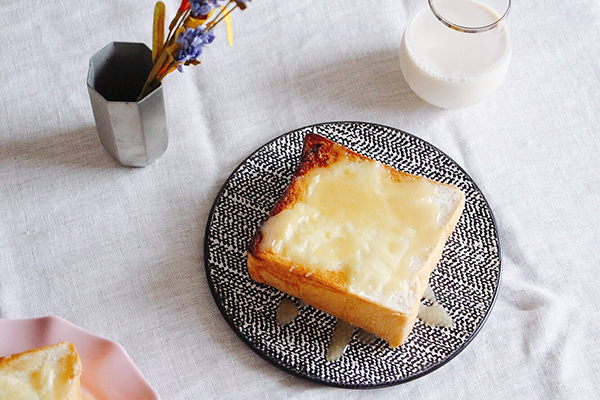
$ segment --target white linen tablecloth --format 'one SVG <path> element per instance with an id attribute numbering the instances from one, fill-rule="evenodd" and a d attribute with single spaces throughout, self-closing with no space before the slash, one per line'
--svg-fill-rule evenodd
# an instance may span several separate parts
<path id="1" fill-rule="evenodd" d="M 514 48 L 510 70 L 500 89 L 487 101 L 465 109 L 444 110 L 428 105 L 411 92 L 400 72 L 398 55 L 403 29 L 416 1 L 387 0 L 378 2 L 253 0 L 246 11 L 233 13 L 234 47 L 228 48 L 223 27 L 217 28 L 218 39 L 201 55 L 202 65 L 166 77 L 164 85 L 170 132 L 169 150 L 155 163 L 143 169 L 123 168 L 100 146 L 85 85 L 89 57 L 111 41 L 151 42 L 152 0 L 63 1 L 4 0 L 0 6 L 0 318 L 13 319 L 56 315 L 121 344 L 164 400 L 228 398 L 367 399 L 408 398 L 438 399 L 589 398 L 600 396 L 600 261 L 600 3 L 596 0 L 514 2 L 511 17 Z M 299 379 L 272 366 L 247 348 L 229 328 L 212 299 L 204 271 L 203 252 L 204 229 L 214 198 L 233 169 L 260 145 L 284 133 L 311 124 L 338 120 L 365 121 L 397 127 L 427 140 L 456 160 L 482 188 L 496 217 L 503 250 L 503 275 L 497 302 L 485 326 L 471 344 L 451 362 L 427 376 L 399 386 L 366 391 L 337 389 Z M 168 20 L 175 14 L 179 1 L 165 0 Z"/>

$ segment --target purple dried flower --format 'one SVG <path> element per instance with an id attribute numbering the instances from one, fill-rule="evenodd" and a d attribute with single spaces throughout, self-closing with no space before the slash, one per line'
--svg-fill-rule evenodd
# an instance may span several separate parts
<path id="1" fill-rule="evenodd" d="M 216 7 L 218 0 L 190 0 L 190 12 L 193 17 L 205 16 Z"/>
<path id="2" fill-rule="evenodd" d="M 203 47 L 213 42 L 215 36 L 212 30 L 202 33 L 205 28 L 204 26 L 200 26 L 194 29 L 188 28 L 177 38 L 177 42 L 180 46 L 174 57 L 175 61 L 182 63 L 196 59 L 202 54 Z"/>

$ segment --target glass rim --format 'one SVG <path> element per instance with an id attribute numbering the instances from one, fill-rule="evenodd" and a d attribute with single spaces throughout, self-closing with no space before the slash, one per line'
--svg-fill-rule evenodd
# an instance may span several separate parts
<path id="1" fill-rule="evenodd" d="M 454 23 L 444 18 L 438 11 L 433 4 L 436 0 L 428 0 L 429 6 L 434 15 L 441 23 L 450 28 L 457 31 L 467 33 L 474 33 L 485 32 L 494 29 L 502 21 L 507 17 L 511 8 L 512 0 L 507 0 L 508 3 L 505 12 L 495 21 L 489 24 L 481 26 L 477 26 L 473 27 L 465 26 Z"/>

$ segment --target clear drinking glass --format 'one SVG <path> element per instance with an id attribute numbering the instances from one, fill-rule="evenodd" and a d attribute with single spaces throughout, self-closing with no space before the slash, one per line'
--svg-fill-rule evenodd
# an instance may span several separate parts
<path id="1" fill-rule="evenodd" d="M 457 108 L 469 106 L 481 101 L 493 93 L 499 86 L 507 73 L 511 56 L 511 42 L 507 22 L 512 0 L 426 0 L 412 15 L 405 30 L 402 41 L 400 55 L 401 69 L 406 81 L 414 92 L 425 101 L 442 108 Z"/>

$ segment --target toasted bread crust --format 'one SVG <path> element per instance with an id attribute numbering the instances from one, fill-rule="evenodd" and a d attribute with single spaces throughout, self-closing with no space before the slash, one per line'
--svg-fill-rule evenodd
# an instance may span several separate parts
<path id="1" fill-rule="evenodd" d="M 429 254 L 423 266 L 418 272 L 417 292 L 419 296 L 409 313 L 403 314 L 348 292 L 348 279 L 343 271 L 330 271 L 311 268 L 289 262 L 268 251 L 262 251 L 260 247 L 263 236 L 260 227 L 249 244 L 247 264 L 249 273 L 253 280 L 270 285 L 288 294 L 301 299 L 312 306 L 377 335 L 388 342 L 391 347 L 396 347 L 403 343 L 411 332 L 419 310 L 420 299 L 426 287 L 430 275 L 440 258 L 445 241 L 449 237 L 461 214 L 464 203 L 464 198 L 451 216 L 444 229 L 443 238 Z M 303 177 L 314 168 L 324 168 L 334 163 L 343 157 L 353 160 L 374 161 L 316 134 L 308 134 L 305 139 L 300 162 L 289 187 L 270 212 L 269 218 L 303 200 L 306 188 Z M 393 180 L 397 182 L 417 179 L 418 177 L 385 166 Z"/>
<path id="2" fill-rule="evenodd" d="M 30 350 L 21 353 L 9 355 L 4 357 L 0 357 L 0 371 L 9 371 L 25 359 L 32 357 L 51 358 L 56 356 L 52 353 L 57 349 L 64 346 L 68 346 L 68 354 L 61 355 L 61 358 L 68 359 L 67 368 L 64 372 L 68 375 L 70 382 L 68 393 L 65 394 L 64 400 L 82 400 L 82 395 L 80 378 L 82 370 L 82 366 L 80 358 L 73 344 L 69 342 L 63 342 Z M 36 371 L 25 371 L 28 373 L 33 373 Z"/>

